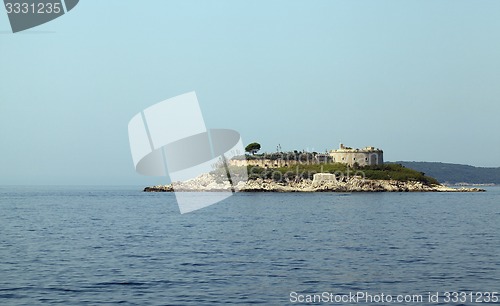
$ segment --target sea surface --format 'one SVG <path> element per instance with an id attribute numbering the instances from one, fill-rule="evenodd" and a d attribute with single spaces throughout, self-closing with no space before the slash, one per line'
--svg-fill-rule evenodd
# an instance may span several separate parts
<path id="1" fill-rule="evenodd" d="M 346 305 L 485 305 L 485 295 L 481 294 L 482 303 L 477 303 L 478 292 L 500 292 L 500 187 L 488 187 L 486 193 L 239 193 L 217 204 L 195 212 L 181 215 L 172 193 L 143 193 L 141 187 L 5 187 L 0 187 L 0 305 L 39 305 L 48 304 L 71 305 L 196 305 L 228 304 L 296 305 L 316 295 L 331 294 L 329 304 Z M 350 294 L 364 294 L 372 297 L 422 295 L 424 301 L 391 302 L 366 300 L 334 302 L 335 295 L 339 299 Z M 445 302 L 447 292 L 457 292 L 468 299 Z M 433 294 L 439 299 L 430 301 L 428 296 Z"/>

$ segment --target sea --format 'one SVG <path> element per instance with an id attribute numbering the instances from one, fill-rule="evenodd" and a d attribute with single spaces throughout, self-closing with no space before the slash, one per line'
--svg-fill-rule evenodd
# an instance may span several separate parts
<path id="1" fill-rule="evenodd" d="M 238 193 L 212 206 L 187 214 L 180 214 L 173 193 L 145 193 L 140 186 L 4 186 L 0 190 L 0 305 L 252 305 L 473 305 L 500 305 L 500 187 L 488 187 L 484 193 Z"/>

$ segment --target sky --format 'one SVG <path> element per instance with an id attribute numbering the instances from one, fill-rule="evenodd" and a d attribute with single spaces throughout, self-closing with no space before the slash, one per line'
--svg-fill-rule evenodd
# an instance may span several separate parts
<path id="1" fill-rule="evenodd" d="M 262 145 L 262 151 L 273 152 L 278 144 L 285 150 L 305 150 L 322 152 L 337 148 L 340 142 L 352 147 L 374 146 L 383 149 L 386 161 L 437 161 L 499 168 L 500 94 L 500 1 L 490 0 L 392 1 L 272 0 L 247 0 L 175 1 L 85 0 L 64 16 L 30 30 L 12 34 L 5 10 L 0 9 L 0 185 L 148 185 L 165 183 L 165 178 L 141 176 L 135 172 L 129 147 L 127 125 L 133 116 L 153 104 L 184 93 L 196 91 L 207 128 L 228 128 L 239 132 L 245 144 L 256 141 Z"/>

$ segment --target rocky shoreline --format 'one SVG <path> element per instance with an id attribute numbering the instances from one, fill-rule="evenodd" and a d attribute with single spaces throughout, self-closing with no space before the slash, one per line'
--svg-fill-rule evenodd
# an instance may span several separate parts
<path id="1" fill-rule="evenodd" d="M 463 187 L 459 188 L 454 188 L 443 185 L 435 185 L 429 186 L 417 181 L 373 180 L 365 179 L 358 177 L 351 177 L 340 181 L 334 180 L 317 180 L 303 179 L 299 181 L 277 182 L 270 179 L 263 179 L 259 178 L 245 182 L 241 181 L 233 187 L 228 181 L 224 182 L 209 174 L 204 174 L 196 178 L 183 182 L 177 182 L 167 185 L 159 185 L 145 188 L 144 192 L 171 192 L 175 191 L 196 192 L 212 192 L 229 191 L 252 192 L 484 192 L 484 189 Z"/>

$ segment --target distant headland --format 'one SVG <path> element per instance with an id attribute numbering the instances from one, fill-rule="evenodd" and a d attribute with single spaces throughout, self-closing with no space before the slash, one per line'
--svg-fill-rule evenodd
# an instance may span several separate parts
<path id="1" fill-rule="evenodd" d="M 476 167 L 469 165 L 435 162 L 396 161 L 394 163 L 423 172 L 435 178 L 440 182 L 446 185 L 467 186 L 485 186 L 500 185 L 500 167 Z"/>
<path id="2" fill-rule="evenodd" d="M 370 146 L 360 149 L 356 149 L 340 144 L 338 149 L 323 153 L 300 151 L 280 152 L 279 146 L 276 153 L 269 153 L 257 154 L 260 149 L 260 144 L 253 142 L 246 147 L 247 154 L 238 155 L 228 160 L 223 160 L 212 166 L 213 170 L 190 180 L 164 185 L 145 187 L 144 192 L 171 192 L 175 191 L 200 192 L 232 191 L 251 192 L 477 192 L 486 190 L 475 188 L 453 188 L 440 183 L 439 181 L 423 172 L 412 169 L 401 164 L 393 163 L 384 163 L 383 150 Z"/>

